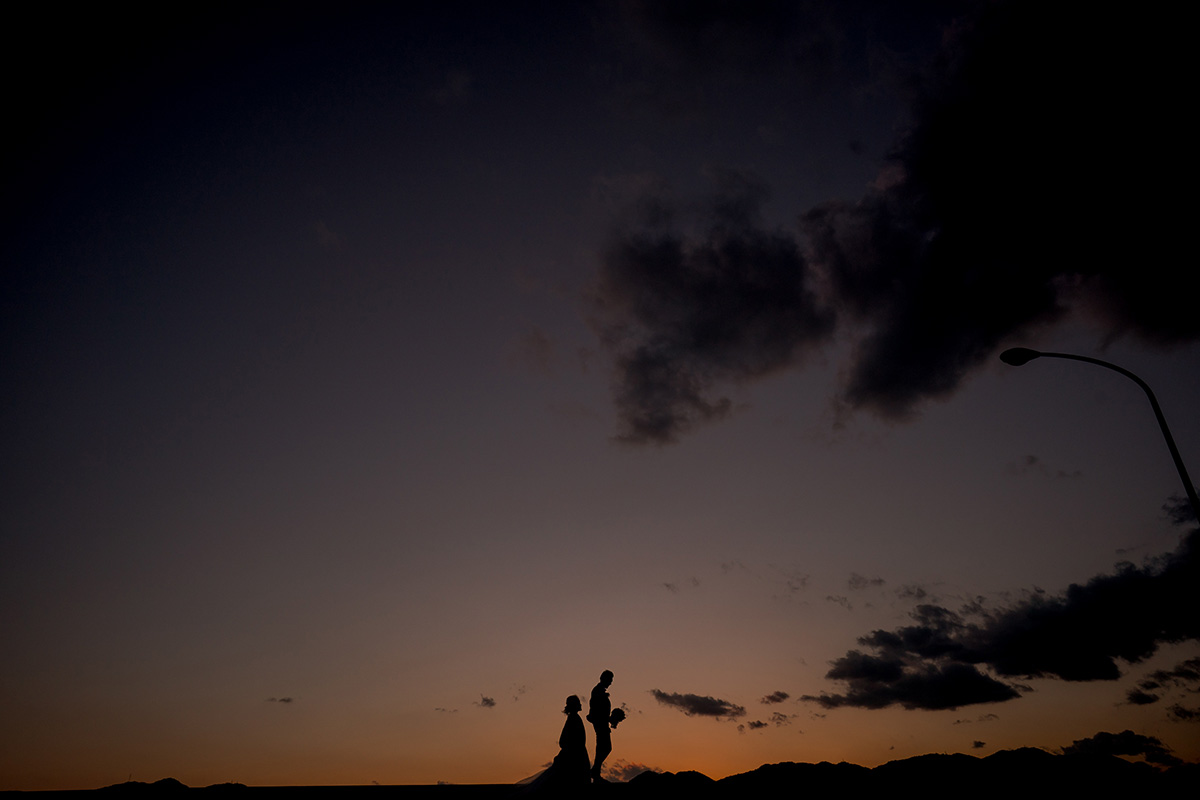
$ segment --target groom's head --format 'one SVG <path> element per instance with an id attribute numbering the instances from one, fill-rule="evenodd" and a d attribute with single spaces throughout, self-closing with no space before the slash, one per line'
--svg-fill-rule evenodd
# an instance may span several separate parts
<path id="1" fill-rule="evenodd" d="M 600 677 L 600 682 L 605 688 L 612 684 L 614 676 L 612 672 L 608 670 L 604 670 Z"/>

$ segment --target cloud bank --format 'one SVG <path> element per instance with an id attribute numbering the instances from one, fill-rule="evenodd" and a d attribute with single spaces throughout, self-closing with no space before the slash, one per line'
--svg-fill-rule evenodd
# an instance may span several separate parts
<path id="1" fill-rule="evenodd" d="M 1174 766 L 1182 763 L 1159 739 L 1125 730 L 1119 733 L 1100 732 L 1091 737 L 1075 741 L 1069 746 L 1062 748 L 1063 754 L 1068 755 L 1101 756 L 1143 756 L 1147 762 L 1164 766 Z"/>
<path id="2" fill-rule="evenodd" d="M 856 341 L 835 400 L 840 407 L 902 421 L 928 400 L 947 398 L 1003 345 L 1077 313 L 1093 321 L 1104 341 L 1130 334 L 1151 345 L 1168 346 L 1200 339 L 1200 321 L 1189 293 L 1179 290 L 1179 253 L 1190 253 L 1188 207 L 1174 200 L 1173 184 L 1188 185 L 1184 112 L 1187 47 L 1152 14 L 1098 8 L 1084 16 L 1068 5 L 1003 1 L 981 5 L 978 15 L 947 28 L 942 47 L 913 87 L 912 123 L 899 138 L 873 186 L 858 201 L 830 200 L 802 213 L 797 231 L 770 230 L 760 220 L 766 185 L 733 171 L 715 175 L 716 191 L 701 211 L 684 214 L 684 206 L 657 195 L 638 202 L 643 213 L 623 220 L 605 249 L 593 301 L 595 326 L 615 365 L 613 385 L 621 441 L 668 444 L 697 425 L 726 417 L 734 406 L 725 389 L 797 365 L 840 330 Z M 682 48 L 679 65 L 693 64 L 708 51 L 683 45 L 695 40 L 697 21 L 664 15 L 653 19 L 656 46 Z M 739 37 L 763 36 L 764 52 L 780 52 L 778 27 L 738 26 Z"/>
<path id="3" fill-rule="evenodd" d="M 1052 678 L 1070 681 L 1114 680 L 1121 676 L 1118 661 L 1137 663 L 1152 655 L 1160 644 L 1200 639 L 1200 622 L 1193 610 L 1200 606 L 1200 531 L 1191 532 L 1176 551 L 1140 567 L 1122 563 L 1113 574 L 1097 576 L 1083 585 L 1072 584 L 1060 597 L 1038 592 L 1013 605 L 993 612 L 977 605 L 956 612 L 938 605 L 920 604 L 911 614 L 915 624 L 890 631 L 876 630 L 858 640 L 865 650 L 852 650 L 833 662 L 826 678 L 846 684 L 845 692 L 800 697 L 829 709 L 845 706 L 876 708 L 897 705 L 912 709 L 940 709 L 1015 699 L 1026 689 L 1019 679 Z M 1189 681 L 1195 666 L 1189 660 L 1175 670 L 1152 673 L 1140 686 L 1146 696 L 1130 702 L 1150 702 L 1148 692 L 1168 681 Z"/>

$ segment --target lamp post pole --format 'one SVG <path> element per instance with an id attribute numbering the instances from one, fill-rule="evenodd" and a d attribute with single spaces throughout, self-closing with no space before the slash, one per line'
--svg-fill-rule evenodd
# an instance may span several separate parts
<path id="1" fill-rule="evenodd" d="M 1130 371 L 1114 364 L 1096 358 L 1064 353 L 1041 352 L 1026 348 L 1013 348 L 1000 353 L 1000 358 L 1004 363 L 1014 366 L 1021 366 L 1036 358 L 1043 357 L 1058 358 L 1081 361 L 1101 366 L 1117 372 L 1132 380 L 1143 389 L 1150 402 L 1179 475 L 1183 483 L 1195 518 L 1200 523 L 1200 499 L 1190 479 L 1159 404 L 1149 385 L 1139 377 Z"/>

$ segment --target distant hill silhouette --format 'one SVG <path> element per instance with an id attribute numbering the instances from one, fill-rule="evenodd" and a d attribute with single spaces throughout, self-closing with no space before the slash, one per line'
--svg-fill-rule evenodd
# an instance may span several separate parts
<path id="1" fill-rule="evenodd" d="M 696 771 L 642 773 L 626 783 L 602 784 L 569 796 L 538 794 L 551 799 L 600 798 L 607 800 L 645 800 L 661 798 L 688 800 L 791 797 L 875 798 L 897 792 L 965 796 L 975 800 L 1035 800 L 1093 795 L 1106 798 L 1191 797 L 1200 785 L 1200 764 L 1183 764 L 1160 770 L 1144 762 L 1132 762 L 1111 755 L 1055 754 L 1035 748 L 1019 748 L 981 757 L 962 754 L 930 754 L 892 761 L 872 769 L 849 763 L 780 763 L 764 765 L 752 771 L 715 780 Z M 232 794 L 245 800 L 300 800 L 353 796 L 409 800 L 413 798 L 507 800 L 523 787 L 512 785 L 287 787 L 249 787 L 238 784 L 223 784 L 191 789 L 173 778 L 167 778 L 153 783 L 129 782 L 98 789 L 100 796 L 141 798 L 179 795 L 221 796 Z M 4 796 L 34 796 L 48 800 L 59 795 L 77 797 L 79 792 L 0 792 Z"/>
<path id="2" fill-rule="evenodd" d="M 1200 786 L 1200 764 L 1185 764 L 1161 771 L 1145 763 L 1129 761 L 1113 756 L 1055 755 L 1037 748 L 1025 748 L 999 752 L 984 758 L 961 754 L 929 754 L 890 762 L 871 769 L 848 763 L 782 763 L 765 765 L 749 772 L 706 783 L 695 780 L 699 773 L 644 773 L 629 781 L 627 798 L 673 797 L 694 798 L 749 798 L 802 795 L 816 797 L 875 797 L 898 791 L 963 794 L 975 800 L 991 798 L 1019 799 L 1072 797 L 1091 792 L 1106 797 L 1188 796 Z"/>

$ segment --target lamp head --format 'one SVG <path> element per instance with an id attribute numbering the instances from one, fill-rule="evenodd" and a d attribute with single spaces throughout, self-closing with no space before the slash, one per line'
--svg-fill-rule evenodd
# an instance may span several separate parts
<path id="1" fill-rule="evenodd" d="M 1001 361 L 1012 366 L 1021 366 L 1041 356 L 1040 352 L 1031 349 L 1018 347 L 1009 349 L 1001 353 L 999 357 Z"/>

